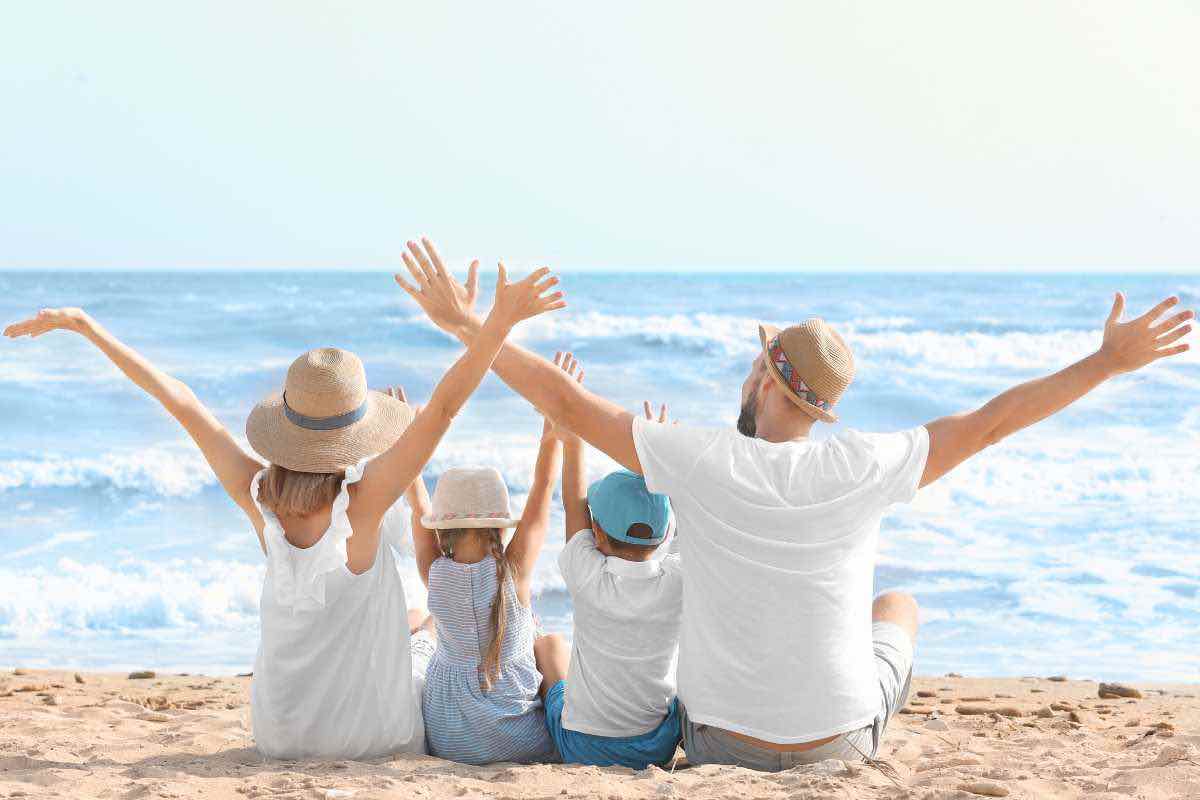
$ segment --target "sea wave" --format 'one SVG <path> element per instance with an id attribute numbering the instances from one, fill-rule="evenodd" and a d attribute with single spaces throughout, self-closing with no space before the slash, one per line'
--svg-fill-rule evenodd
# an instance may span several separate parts
<path id="1" fill-rule="evenodd" d="M 51 454 L 38 457 L 0 460 L 0 490 L 63 488 L 92 489 L 110 489 L 145 492 L 168 497 L 181 497 L 194 495 L 216 482 L 216 478 L 198 450 L 188 443 L 155 445 L 143 448 L 107 452 L 93 456 L 70 456 Z"/>
<path id="2" fill-rule="evenodd" d="M 218 631 L 256 628 L 265 567 L 260 563 L 195 558 L 166 561 L 127 560 L 116 564 L 84 564 L 64 556 L 52 566 L 29 569 L 0 569 L 0 639 L 27 639 L 50 636 L 70 636 L 82 633 L 171 630 Z M 410 607 L 424 607 L 424 591 L 411 560 L 401 562 Z"/>
<path id="3" fill-rule="evenodd" d="M 829 321 L 846 338 L 860 363 L 919 371 L 927 368 L 967 370 L 996 367 L 1019 370 L 1046 370 L 1061 367 L 1094 351 L 1100 343 L 1101 328 L 1065 328 L 1033 331 L 1013 330 L 995 331 L 961 330 L 949 331 L 921 328 L 910 317 L 862 317 Z M 681 347 L 718 356 L 753 355 L 759 351 L 757 318 L 705 313 L 636 316 L 589 311 L 554 317 L 537 318 L 517 330 L 517 337 L 528 341 L 560 343 L 563 348 L 594 340 L 629 339 L 648 347 Z M 1200 363 L 1200 356 L 1191 353 L 1174 363 Z M 777 325 L 786 325 L 786 321 L 773 321 Z"/>

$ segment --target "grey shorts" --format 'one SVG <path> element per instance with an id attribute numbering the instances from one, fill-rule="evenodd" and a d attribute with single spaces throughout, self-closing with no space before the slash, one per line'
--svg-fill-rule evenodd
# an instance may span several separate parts
<path id="1" fill-rule="evenodd" d="M 794 752 L 782 752 L 753 745 L 712 726 L 691 723 L 684 706 L 680 706 L 683 744 L 689 763 L 695 765 L 706 763 L 736 765 L 760 771 L 774 772 L 831 759 L 854 762 L 876 755 L 885 727 L 891 718 L 906 702 L 910 687 L 914 654 L 912 642 L 905 630 L 894 623 L 874 622 L 873 628 L 874 657 L 879 679 L 880 694 L 877 716 L 872 724 L 843 734 L 831 741 L 812 749 Z"/>

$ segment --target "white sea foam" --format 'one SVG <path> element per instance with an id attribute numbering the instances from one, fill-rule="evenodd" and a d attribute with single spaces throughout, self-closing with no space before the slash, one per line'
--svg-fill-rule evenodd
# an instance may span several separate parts
<path id="1" fill-rule="evenodd" d="M 197 449 L 188 442 L 109 452 L 94 456 L 75 457 L 58 454 L 51 454 L 38 458 L 0 460 L 0 491 L 22 488 L 105 488 L 139 491 L 170 497 L 194 495 L 206 487 L 216 483 L 215 477 Z"/>
<path id="2" fill-rule="evenodd" d="M 105 631 L 117 634 L 123 631 L 188 630 L 193 631 L 255 629 L 264 573 L 263 564 L 193 558 L 158 562 L 129 559 L 113 565 L 85 564 L 63 557 L 52 566 L 29 569 L 0 569 L 0 638 L 31 638 Z M 410 607 L 424 606 L 424 590 L 410 560 L 401 563 Z"/>

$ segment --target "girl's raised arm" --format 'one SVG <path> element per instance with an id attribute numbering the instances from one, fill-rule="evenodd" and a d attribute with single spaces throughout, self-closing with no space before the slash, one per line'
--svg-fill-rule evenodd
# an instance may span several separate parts
<path id="1" fill-rule="evenodd" d="M 510 284 L 502 265 L 499 271 L 494 305 L 481 330 L 481 335 L 454 364 L 435 388 L 430 399 L 392 447 L 371 461 L 358 485 L 355 502 L 363 513 L 379 519 L 418 476 L 458 412 L 483 379 L 512 328 L 521 321 L 545 312 L 565 307 L 561 292 L 546 294 L 558 281 L 543 267 L 521 281 Z M 348 543 L 348 566 L 353 570 L 370 567 L 377 548 L 377 526 L 369 526 L 364 530 L 375 530 L 375 542 L 355 534 Z M 406 287 L 410 293 L 438 292 L 438 285 L 425 279 L 418 288 Z"/>
<path id="2" fill-rule="evenodd" d="M 412 513 L 410 526 L 413 540 L 415 559 L 422 582 L 427 585 L 430 568 L 440 553 L 437 534 L 423 525 L 422 519 L 431 514 L 431 502 L 422 477 L 418 474 L 405 495 Z"/>
<path id="3" fill-rule="evenodd" d="M 529 493 L 520 520 L 513 537 L 505 551 L 505 556 L 514 570 L 515 587 L 521 603 L 527 607 L 530 603 L 533 571 L 547 534 L 549 522 L 549 512 L 554 488 L 559 476 L 562 451 L 561 443 L 554 433 L 554 427 L 550 420 L 545 419 Z"/>
<path id="4" fill-rule="evenodd" d="M 103 352 L 130 380 L 155 399 L 179 422 L 197 445 L 225 490 L 250 518 L 262 542 L 263 521 L 250 496 L 250 482 L 262 464 L 247 454 L 215 417 L 198 399 L 187 385 L 157 368 L 140 354 L 119 340 L 81 309 L 77 308 L 42 309 L 35 317 L 7 326 L 3 335 L 13 338 L 24 336 L 36 337 L 54 330 L 66 330 L 80 334 Z"/>

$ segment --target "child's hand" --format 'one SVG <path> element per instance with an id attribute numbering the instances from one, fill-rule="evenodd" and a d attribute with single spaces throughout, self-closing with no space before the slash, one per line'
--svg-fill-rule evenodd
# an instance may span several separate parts
<path id="1" fill-rule="evenodd" d="M 34 338 L 53 330 L 68 330 L 80 333 L 84 332 L 90 322 L 90 318 L 81 308 L 67 307 L 69 308 L 42 309 L 33 317 L 7 326 L 4 330 L 3 334 L 11 339 L 27 335 Z"/>
<path id="2" fill-rule="evenodd" d="M 406 393 L 402 386 L 397 385 L 388 387 L 382 390 L 376 390 L 402 402 L 407 403 Z"/>
<path id="3" fill-rule="evenodd" d="M 646 400 L 643 405 L 643 409 L 645 418 L 650 421 L 656 421 L 653 413 L 653 407 L 650 401 Z M 668 410 L 667 406 L 664 402 L 660 407 L 660 412 L 657 419 L 657 422 L 664 424 L 668 423 Z M 678 424 L 678 420 L 674 420 L 672 424 Z"/>
<path id="4" fill-rule="evenodd" d="M 584 370 L 572 353 L 565 353 L 558 351 L 553 360 L 555 365 L 559 367 L 581 384 L 584 378 Z M 564 427 L 553 422 L 550 418 L 546 416 L 543 435 L 555 437 L 565 444 L 576 444 L 580 442 L 579 437 Z"/>

